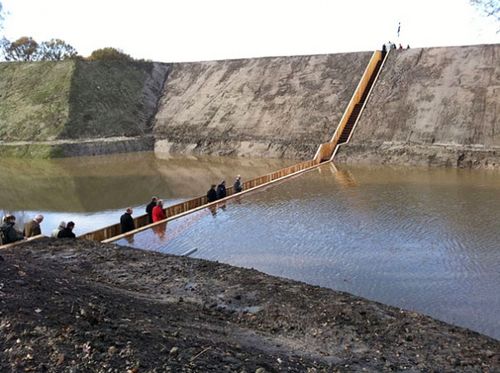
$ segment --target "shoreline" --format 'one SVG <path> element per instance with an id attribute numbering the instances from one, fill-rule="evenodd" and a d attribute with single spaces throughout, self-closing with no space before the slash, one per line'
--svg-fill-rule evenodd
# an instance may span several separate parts
<path id="1" fill-rule="evenodd" d="M 268 371 L 373 371 L 492 371 L 500 368 L 500 341 L 423 315 L 378 303 L 345 293 L 267 275 L 257 271 L 198 259 L 193 259 L 81 240 L 75 241 L 42 239 L 0 251 L 4 261 L 0 261 L 0 300 L 2 304 L 0 316 L 0 371 L 27 369 L 57 371 L 68 369 L 123 371 L 231 371 L 261 372 Z"/>
<path id="2" fill-rule="evenodd" d="M 86 139 L 71 139 L 47 141 L 29 141 L 7 142 L 0 141 L 0 156 L 14 158 L 41 159 L 46 159 L 108 155 L 119 153 L 134 153 L 154 150 L 154 137 L 148 134 L 141 136 L 129 137 L 123 136 Z"/>

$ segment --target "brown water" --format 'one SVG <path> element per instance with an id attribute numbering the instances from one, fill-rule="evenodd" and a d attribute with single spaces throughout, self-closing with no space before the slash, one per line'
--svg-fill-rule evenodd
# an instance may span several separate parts
<path id="1" fill-rule="evenodd" d="M 344 168 L 338 171 L 330 164 L 317 170 L 228 204 L 213 214 L 207 210 L 173 221 L 165 227 L 135 235 L 132 246 L 176 254 L 198 249 L 192 256 L 258 269 L 264 272 L 348 292 L 388 304 L 425 313 L 441 320 L 469 328 L 500 339 L 500 172 L 432 169 L 428 170 L 381 168 Z M 123 239 L 119 244 L 131 244 Z"/>
<path id="2" fill-rule="evenodd" d="M 244 179 L 256 177 L 286 166 L 295 162 L 289 160 L 207 157 L 192 157 L 157 159 L 152 152 L 147 153 L 121 154 L 107 156 L 41 160 L 0 159 L 0 214 L 14 213 L 19 221 L 28 220 L 38 213 L 44 214 L 45 219 L 42 225 L 42 232 L 48 234 L 62 221 L 76 221 L 75 232 L 79 234 L 118 222 L 120 216 L 128 205 L 135 209 L 135 215 L 143 214 L 145 206 L 153 195 L 163 198 L 167 205 L 183 200 L 205 194 L 211 183 L 219 183 L 223 178 L 231 186 L 236 174 L 241 174 Z"/>
<path id="3" fill-rule="evenodd" d="M 348 292 L 388 304 L 425 313 L 439 319 L 475 330 L 500 339 L 500 172 L 462 170 L 387 168 L 342 168 L 337 171 L 333 165 L 326 165 L 316 170 L 227 204 L 214 213 L 205 210 L 171 222 L 168 226 L 136 235 L 131 243 L 136 247 L 178 254 L 197 248 L 193 256 L 258 269 L 264 272 Z M 225 178 L 229 184 L 238 172 L 246 179 L 290 165 L 291 161 L 219 158 L 190 158 L 159 160 L 150 153 L 45 161 L 0 160 L 0 210 L 13 212 L 26 220 L 39 211 L 46 215 L 41 229 L 47 234 L 62 220 L 75 220 L 79 233 L 117 222 L 125 206 L 134 206 L 137 215 L 142 213 L 151 195 L 158 195 L 171 203 L 206 193 L 208 186 Z M 119 244 L 130 244 L 125 239 Z"/>

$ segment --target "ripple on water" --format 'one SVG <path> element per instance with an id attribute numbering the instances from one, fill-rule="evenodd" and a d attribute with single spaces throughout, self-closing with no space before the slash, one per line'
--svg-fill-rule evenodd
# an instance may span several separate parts
<path id="1" fill-rule="evenodd" d="M 159 244 L 150 231 L 136 236 L 137 247 L 148 247 L 170 253 L 181 253 L 194 248 L 198 249 L 194 256 L 257 269 L 269 273 L 349 292 L 389 304 L 414 310 L 500 338 L 500 301 L 498 295 L 500 284 L 500 228 L 500 176 L 482 177 L 466 172 L 446 173 L 433 170 L 431 177 L 424 171 L 412 171 L 351 169 L 349 183 L 330 172 L 313 172 L 261 192 L 241 198 L 239 203 L 228 202 L 225 210 L 219 209 L 214 217 L 208 212 L 195 219 L 183 218 L 168 225 L 166 239 Z"/>

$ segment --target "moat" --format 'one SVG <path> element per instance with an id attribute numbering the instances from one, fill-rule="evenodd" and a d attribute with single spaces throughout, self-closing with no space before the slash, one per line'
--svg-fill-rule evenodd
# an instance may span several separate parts
<path id="1" fill-rule="evenodd" d="M 205 210 L 171 222 L 163 229 L 137 234 L 131 241 L 121 240 L 120 244 L 175 254 L 197 249 L 193 256 L 260 270 L 267 273 L 348 292 L 388 304 L 420 312 L 450 323 L 469 328 L 500 339 L 500 300 L 497 294 L 500 287 L 500 239 L 497 232 L 500 215 L 500 178 L 499 172 L 447 169 L 419 169 L 376 167 L 367 168 L 326 165 L 317 170 L 226 204 L 215 211 Z M 41 227 L 46 235 L 62 220 L 74 220 L 80 232 L 116 222 L 125 207 L 134 206 L 136 215 L 141 214 L 151 194 L 163 197 L 168 204 L 205 193 L 209 184 L 224 178 L 229 184 L 236 173 L 251 178 L 288 165 L 292 161 L 216 158 L 159 160 L 146 153 L 133 155 L 42 161 L 1 160 L 0 167 L 3 175 L 0 208 L 27 219 L 34 213 L 42 212 L 47 216 Z"/>

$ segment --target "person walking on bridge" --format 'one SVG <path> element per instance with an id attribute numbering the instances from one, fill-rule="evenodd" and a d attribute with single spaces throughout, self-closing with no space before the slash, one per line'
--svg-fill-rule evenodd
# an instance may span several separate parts
<path id="1" fill-rule="evenodd" d="M 153 223 L 153 216 L 152 212 L 157 203 L 158 198 L 155 196 L 153 196 L 150 203 L 146 206 L 146 212 L 148 216 L 148 222 L 149 224 Z"/>
<path id="2" fill-rule="evenodd" d="M 76 236 L 73 232 L 73 231 L 75 224 L 75 223 L 71 221 L 67 223 L 66 227 L 59 232 L 57 237 L 60 238 L 76 238 Z"/>
<path id="3" fill-rule="evenodd" d="M 217 187 L 217 199 L 221 199 L 226 197 L 227 194 L 225 184 L 225 180 L 223 180 Z"/>
<path id="4" fill-rule="evenodd" d="M 216 189 L 215 191 L 216 185 L 214 184 L 212 184 L 210 189 L 207 193 L 207 203 L 209 203 L 213 202 L 217 200 L 217 194 Z"/>
<path id="5" fill-rule="evenodd" d="M 166 219 L 166 215 L 163 208 L 163 202 L 160 198 L 157 202 L 157 205 L 153 208 L 152 213 L 152 218 L 153 222 L 161 221 L 162 220 Z"/>
<path id="6" fill-rule="evenodd" d="M 21 232 L 17 231 L 14 227 L 16 220 L 15 216 L 8 214 L 3 219 L 3 223 L 0 227 L 0 236 L 1 240 L 0 241 L 0 245 L 11 243 L 22 240 L 24 238 Z"/>
<path id="7" fill-rule="evenodd" d="M 64 229 L 66 227 L 66 223 L 63 221 L 61 221 L 58 227 L 53 230 L 51 236 L 53 238 L 57 238 L 60 231 Z"/>
<path id="8" fill-rule="evenodd" d="M 242 189 L 241 177 L 242 176 L 238 175 L 237 176 L 234 183 L 233 188 L 233 193 L 238 193 L 242 192 L 243 188 Z"/>
<path id="9" fill-rule="evenodd" d="M 125 213 L 120 217 L 121 232 L 122 234 L 126 233 L 135 229 L 135 225 L 132 216 L 133 211 L 131 207 L 127 208 Z"/>
<path id="10" fill-rule="evenodd" d="M 26 223 L 24 226 L 23 235 L 27 238 L 39 235 L 41 234 L 41 229 L 40 225 L 44 218 L 43 215 L 39 214 L 32 220 Z"/>

